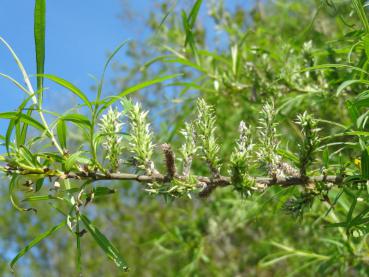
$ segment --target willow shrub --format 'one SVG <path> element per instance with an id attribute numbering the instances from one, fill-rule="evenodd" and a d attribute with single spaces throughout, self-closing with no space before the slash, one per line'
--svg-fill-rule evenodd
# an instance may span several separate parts
<path id="1" fill-rule="evenodd" d="M 1 42 L 7 47 L 22 73 L 24 85 L 5 74 L 1 74 L 27 95 L 16 111 L 0 113 L 0 118 L 9 120 L 8 128 L 1 138 L 7 152 L 1 156 L 1 170 L 9 179 L 9 197 L 14 207 L 20 211 L 35 211 L 31 204 L 40 201 L 51 202 L 50 208 L 64 218 L 60 223 L 39 235 L 20 251 L 10 263 L 12 269 L 18 260 L 41 241 L 56 232 L 67 231 L 75 237 L 77 271 L 82 272 L 83 237 L 89 235 L 120 270 L 127 271 L 128 267 L 122 254 L 89 218 L 86 208 L 99 198 L 104 199 L 116 192 L 107 186 L 102 186 L 101 180 L 126 180 L 140 182 L 147 193 L 163 197 L 174 201 L 179 198 L 207 197 L 215 191 L 229 186 L 243 197 L 252 198 L 273 186 L 298 187 L 299 194 L 284 201 L 283 209 L 293 216 L 301 217 L 317 201 L 324 201 L 328 207 L 327 214 L 332 213 L 341 196 L 346 195 L 350 200 L 344 220 L 340 221 L 333 215 L 325 224 L 342 232 L 342 242 L 333 241 L 340 250 L 333 253 L 321 254 L 299 251 L 281 244 L 273 243 L 282 251 L 264 258 L 262 264 L 266 266 L 291 256 L 300 256 L 308 259 L 308 265 L 318 265 L 322 272 L 332 272 L 341 261 L 340 252 L 351 253 L 345 262 L 355 265 L 359 272 L 365 272 L 367 246 L 368 198 L 369 158 L 367 122 L 368 117 L 367 108 L 369 95 L 365 88 L 368 83 L 367 61 L 369 25 L 363 4 L 357 0 L 352 0 L 352 8 L 360 19 L 363 27 L 350 34 L 354 45 L 348 50 L 349 62 L 316 65 L 311 50 L 311 42 L 304 43 L 301 61 L 305 64 L 295 66 L 295 73 L 283 76 L 283 84 L 273 83 L 273 75 L 269 75 L 267 65 L 260 73 L 253 64 L 245 64 L 242 69 L 237 51 L 241 44 L 236 44 L 231 51 L 231 76 L 212 76 L 215 91 L 220 92 L 220 85 L 230 87 L 234 90 L 240 89 L 240 70 L 253 72 L 252 76 L 258 80 L 258 84 L 274 91 L 292 88 L 316 93 L 329 88 L 334 81 L 341 84 L 335 89 L 338 97 L 355 83 L 363 92 L 347 96 L 346 107 L 351 121 L 347 124 L 322 120 L 307 112 L 303 112 L 293 119 L 293 128 L 299 130 L 298 135 L 291 140 L 281 139 L 278 115 L 280 109 L 271 98 L 264 103 L 257 116 L 257 123 L 242 121 L 232 128 L 239 131 L 226 158 L 222 154 L 222 143 L 217 134 L 216 106 L 210 104 L 202 98 L 197 99 L 194 115 L 189 115 L 182 128 L 174 134 L 182 144 L 178 149 L 167 143 L 156 145 L 148 111 L 143 110 L 141 104 L 125 97 L 139 90 L 175 78 L 182 78 L 179 74 L 160 76 L 137 84 L 113 96 L 102 97 L 104 74 L 100 78 L 95 98 L 91 99 L 73 84 L 57 76 L 44 73 L 45 31 L 45 1 L 39 0 L 35 6 L 35 33 L 37 68 L 37 85 L 34 89 L 28 74 L 13 49 L 1 38 Z M 46 118 L 43 106 L 43 79 L 48 79 L 70 91 L 80 100 L 78 107 L 83 109 L 84 113 L 70 112 L 78 109 L 71 109 L 62 114 L 50 112 Z M 198 69 L 203 55 L 211 55 L 197 50 L 193 29 L 202 1 L 197 1 L 188 15 L 183 13 L 182 22 L 186 32 L 184 44 L 189 47 L 194 60 L 178 57 L 170 61 Z M 70 147 L 71 134 L 68 130 L 72 124 L 84 135 L 85 142 L 78 148 Z M 334 80 L 334 75 L 325 74 L 324 70 L 332 69 L 346 70 L 351 79 Z M 322 137 L 321 123 L 338 127 L 338 132 Z M 113 53 L 104 67 L 105 72 L 112 58 L 126 43 L 122 43 Z M 359 159 L 352 161 L 349 153 L 353 151 L 361 154 Z M 27 189 L 26 196 L 22 201 L 18 201 L 19 191 Z M 203 165 L 193 167 L 194 161 Z M 235 78 L 233 82 L 223 82 L 231 78 Z M 203 69 L 203 73 L 211 72 Z"/>

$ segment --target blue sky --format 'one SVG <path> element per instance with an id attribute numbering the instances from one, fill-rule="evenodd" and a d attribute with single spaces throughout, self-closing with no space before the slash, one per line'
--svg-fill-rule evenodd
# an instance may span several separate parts
<path id="1" fill-rule="evenodd" d="M 66 0 L 60 1 L 48 0 L 46 15 L 46 51 L 45 72 L 61 77 L 71 82 L 89 95 L 94 81 L 90 75 L 99 76 L 109 53 L 124 40 L 129 39 L 136 41 L 142 41 L 148 35 L 144 20 L 155 7 L 152 0 L 110 0 L 106 1 L 88 0 Z M 1 0 L 0 19 L 0 34 L 13 48 L 25 66 L 29 74 L 35 74 L 35 62 L 33 28 L 33 18 L 34 0 Z M 25 96 L 7 80 L 0 78 L 0 112 L 15 110 Z M 69 106 L 67 102 L 73 100 L 70 94 L 65 97 L 67 91 L 47 81 L 44 86 L 50 88 L 45 94 L 45 107 L 51 109 Z M 21 82 L 22 78 L 18 69 L 10 54 L 3 45 L 0 45 L 0 72 L 7 74 Z M 231 0 L 225 1 L 228 6 L 234 6 L 238 4 L 249 5 L 251 0 Z M 130 61 L 126 61 L 123 50 L 115 59 L 121 64 Z M 0 120 L 0 134 L 4 134 L 7 124 L 7 120 Z M 108 70 L 106 80 L 116 77 L 116 73 Z M 135 12 L 130 17 L 122 18 L 127 12 Z M 179 3 L 192 4 L 187 0 L 180 0 Z M 107 87 L 110 82 L 105 82 Z M 203 3 L 202 11 L 205 8 Z"/>
<path id="2" fill-rule="evenodd" d="M 107 53 L 128 38 L 134 40 L 142 39 L 142 32 L 127 20 L 119 18 L 124 12 L 124 1 L 120 0 L 99 1 L 75 0 L 64 0 L 62 1 L 47 1 L 46 53 L 45 72 L 56 75 L 68 80 L 88 93 L 94 82 L 89 74 L 99 76 L 107 57 Z M 0 14 L 0 35 L 12 46 L 30 74 L 35 74 L 35 61 L 33 31 L 33 15 L 34 1 L 14 0 L 2 0 Z M 12 110 L 18 106 L 24 95 L 6 80 L 0 78 L 0 112 Z M 19 71 L 7 50 L 1 44 L 0 49 L 0 72 L 10 75 L 20 81 L 22 80 Z M 147 11 L 149 1 L 145 0 L 130 1 L 130 7 L 143 13 Z M 50 93 L 62 91 L 56 86 L 51 86 Z M 119 62 L 124 62 L 124 50 L 117 58 Z M 0 121 L 1 134 L 8 122 Z M 106 76 L 108 80 L 113 77 L 113 72 L 109 71 Z M 65 100 L 69 97 L 62 98 L 64 94 L 60 94 L 60 100 Z M 52 84 L 46 83 L 46 87 Z M 55 97 L 52 98 L 55 103 Z"/>

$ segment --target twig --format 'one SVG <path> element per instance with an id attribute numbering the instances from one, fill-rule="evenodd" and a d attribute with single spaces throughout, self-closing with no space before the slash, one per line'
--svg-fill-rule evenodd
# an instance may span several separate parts
<path id="1" fill-rule="evenodd" d="M 44 177 L 66 179 L 87 180 L 87 179 L 95 181 L 100 180 L 127 180 L 136 181 L 142 183 L 151 183 L 155 182 L 164 183 L 169 183 L 173 179 L 172 170 L 171 174 L 163 175 L 159 173 L 151 175 L 144 175 L 125 173 L 111 173 L 107 174 L 98 172 L 68 172 L 68 173 L 56 170 L 47 170 L 42 173 L 41 174 L 40 169 L 31 169 L 23 170 L 9 168 L 5 169 L 7 174 L 32 175 L 43 175 Z M 345 176 L 339 175 L 322 175 L 320 176 L 300 177 L 296 176 L 278 177 L 274 178 L 268 177 L 254 177 L 255 183 L 258 185 L 266 187 L 277 185 L 285 187 L 298 185 L 302 185 L 302 186 L 317 182 L 331 183 L 337 185 L 342 184 Z M 206 196 L 217 187 L 224 187 L 232 185 L 230 176 L 220 176 L 215 178 L 211 178 L 204 176 L 193 176 L 196 178 L 199 185 L 203 185 L 203 191 L 199 194 L 202 196 Z M 185 176 L 175 176 L 174 178 L 185 181 L 189 178 Z M 170 167 L 170 171 L 174 168 Z"/>

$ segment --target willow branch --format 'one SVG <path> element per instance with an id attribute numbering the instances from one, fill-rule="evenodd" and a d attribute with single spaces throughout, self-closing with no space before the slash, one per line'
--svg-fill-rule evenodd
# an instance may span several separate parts
<path id="1" fill-rule="evenodd" d="M 93 181 L 104 180 L 119 180 L 136 181 L 142 183 L 169 183 L 173 180 L 173 176 L 160 174 L 146 175 L 123 173 L 112 173 L 90 172 L 83 171 L 73 172 L 64 172 L 56 170 L 43 170 L 37 169 L 17 170 L 7 168 L 6 173 L 10 175 L 14 174 L 23 175 L 38 175 L 41 177 L 64 179 L 89 180 Z M 320 176 L 305 176 L 301 177 L 293 176 L 270 178 L 272 177 L 254 177 L 255 183 L 260 186 L 267 187 L 278 185 L 284 187 L 302 185 L 302 186 L 317 182 L 330 183 L 337 185 L 342 184 L 345 176 L 339 175 L 322 175 Z M 197 180 L 198 185 L 203 187 L 204 193 L 199 193 L 205 195 L 205 190 L 207 190 L 206 194 L 207 194 L 217 187 L 224 187 L 232 185 L 231 177 L 227 176 L 221 176 L 214 178 L 203 176 L 194 176 Z M 176 179 L 182 180 L 186 181 L 188 177 L 184 176 L 175 176 Z"/>

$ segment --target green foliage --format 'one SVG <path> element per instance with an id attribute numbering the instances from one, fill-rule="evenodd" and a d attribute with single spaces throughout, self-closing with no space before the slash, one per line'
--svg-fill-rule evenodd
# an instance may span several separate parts
<path id="1" fill-rule="evenodd" d="M 367 181 L 369 177 L 368 134 L 368 21 L 363 1 L 347 1 L 300 1 L 258 2 L 248 11 L 240 7 L 231 12 L 222 1 L 209 1 L 208 12 L 221 36 L 215 35 L 200 20 L 204 3 L 197 1 L 181 10 L 162 3 L 163 19 L 152 15 L 148 22 L 155 32 L 148 50 L 141 55 L 133 43 L 123 42 L 107 60 L 93 100 L 67 80 L 44 72 L 45 1 L 35 1 L 35 34 L 37 65 L 37 90 L 34 90 L 22 63 L 9 45 L 0 38 L 15 60 L 22 74 L 25 87 L 8 75 L 0 74 L 26 93 L 26 98 L 15 112 L 2 112 L 0 118 L 9 120 L 8 130 L 1 138 L 8 152 L 1 156 L 1 170 L 10 177 L 8 197 L 18 211 L 38 210 L 42 222 L 61 223 L 41 235 L 24 220 L 24 228 L 36 236 L 11 262 L 11 267 L 28 251 L 36 273 L 39 259 L 46 260 L 46 255 L 31 256 L 34 245 L 51 253 L 41 241 L 55 232 L 55 251 L 59 238 L 55 231 L 66 225 L 62 238 L 75 239 L 74 256 L 64 244 L 66 260 L 55 264 L 63 275 L 79 273 L 94 274 L 120 275 L 119 270 L 126 271 L 128 264 L 135 275 L 231 276 L 236 275 L 295 275 L 314 276 L 367 275 L 367 244 L 369 213 Z M 42 81 L 44 77 L 69 90 L 81 102 L 63 114 L 48 113 L 53 120 L 48 124 L 42 104 Z M 120 83 L 124 84 L 117 95 L 102 97 L 105 71 L 114 56 L 125 44 L 137 63 Z M 118 268 L 112 268 L 94 253 L 97 246 Z M 169 87 L 173 98 L 167 103 L 162 83 L 174 78 Z M 124 97 L 140 90 L 143 104 Z M 136 181 L 144 185 L 144 190 L 139 190 L 124 181 Z M 78 144 L 73 144 L 71 125 L 80 136 Z M 149 107 L 155 119 L 151 125 L 144 107 Z M 168 103 L 164 118 L 156 111 Z M 143 97 L 148 86 L 155 97 Z M 143 72 L 141 79 L 134 76 L 138 69 Z M 210 200 L 200 200 L 195 197 L 198 193 Z M 78 107 L 87 107 L 82 113 L 76 112 Z M 106 179 L 108 187 L 98 186 Z M 161 154 L 156 146 L 163 142 Z M 158 132 L 158 122 L 164 127 Z"/>

